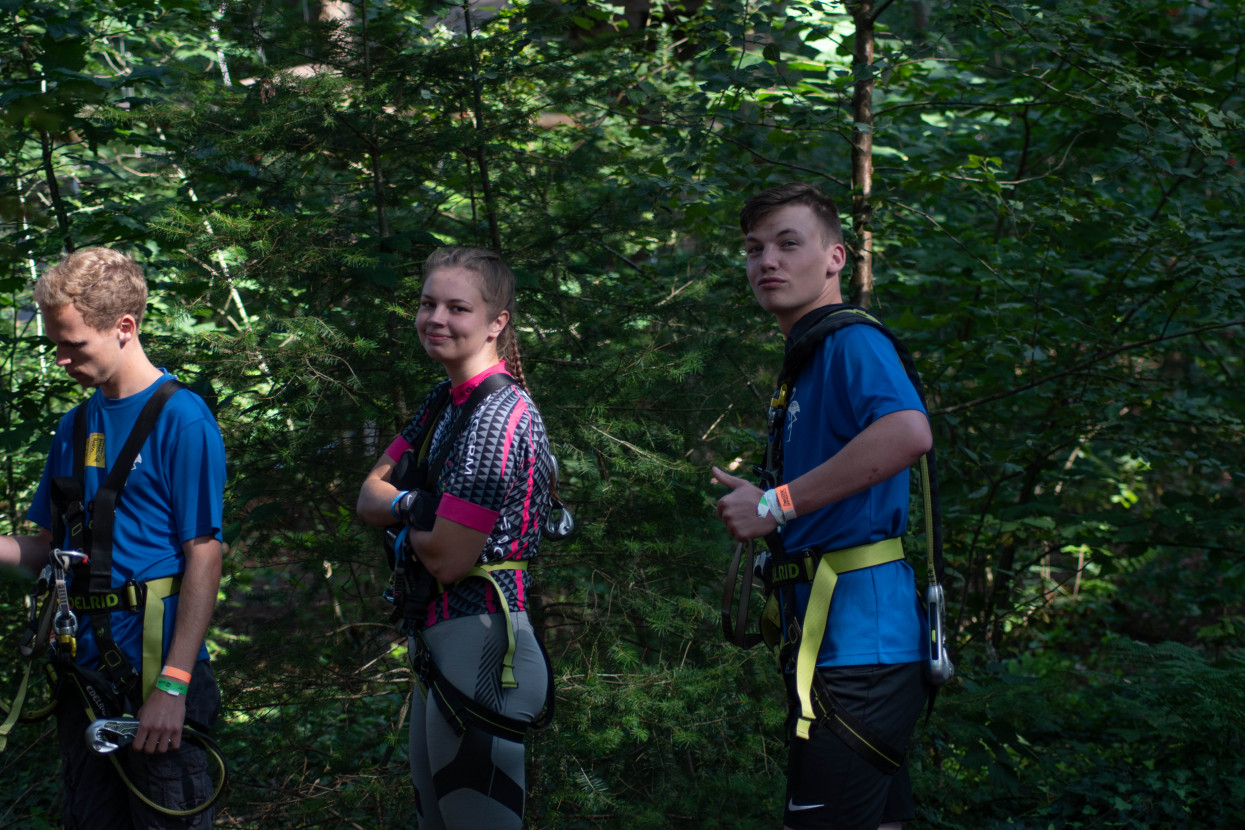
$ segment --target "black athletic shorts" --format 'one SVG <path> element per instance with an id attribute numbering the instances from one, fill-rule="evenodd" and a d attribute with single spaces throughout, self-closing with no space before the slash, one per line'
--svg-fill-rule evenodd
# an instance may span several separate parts
<path id="1" fill-rule="evenodd" d="M 813 726 L 808 741 L 791 736 L 788 757 L 787 788 L 783 823 L 794 830 L 875 830 L 882 823 L 911 820 L 915 813 L 907 762 L 894 775 L 884 775 L 840 740 L 830 729 L 819 724 Z M 841 706 L 864 722 L 896 749 L 905 749 L 928 697 L 921 662 L 895 665 L 819 668 Z M 792 722 L 799 708 L 792 675 L 786 675 Z"/>
<path id="2" fill-rule="evenodd" d="M 78 694 L 70 689 L 57 706 L 58 735 L 62 762 L 62 819 L 67 830 L 205 830 L 213 825 L 215 807 L 188 817 L 173 817 L 151 809 L 130 793 L 108 756 L 96 755 L 86 747 L 84 732 L 89 722 Z M 131 781 L 152 801 L 170 809 L 189 809 L 206 801 L 214 788 L 209 760 L 204 750 L 183 740 L 180 749 L 160 754 L 145 754 L 124 746 L 114 752 Z M 219 715 L 222 698 L 208 660 L 202 660 L 194 668 L 187 698 L 186 720 L 201 729 L 211 729 Z M 138 701 L 131 701 L 127 707 L 133 714 L 138 708 Z"/>

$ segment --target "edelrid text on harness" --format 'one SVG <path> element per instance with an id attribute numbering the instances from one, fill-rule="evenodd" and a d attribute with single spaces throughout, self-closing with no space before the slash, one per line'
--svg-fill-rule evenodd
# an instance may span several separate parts
<path id="1" fill-rule="evenodd" d="M 426 622 L 428 604 L 451 587 L 439 583 L 418 560 L 407 555 L 406 537 L 411 527 L 405 523 L 385 529 L 385 546 L 393 571 L 393 584 L 384 596 L 395 604 L 394 620 L 402 619 L 401 630 L 415 640 L 416 649 L 412 656 L 412 665 L 424 694 L 431 692 L 454 730 L 459 734 L 469 725 L 475 725 L 489 733 L 513 741 L 522 741 L 526 728 L 542 728 L 553 718 L 554 688 L 550 661 L 538 639 L 549 678 L 543 714 L 532 721 L 518 721 L 481 705 L 448 681 L 436 666 L 421 634 Z M 423 496 L 435 499 L 436 482 L 458 435 L 466 426 L 475 408 L 490 394 L 516 382 L 506 373 L 495 373 L 481 381 L 464 403 L 447 432 L 436 456 L 429 458 L 433 431 L 449 403 L 448 387 L 442 388 L 427 406 L 428 415 L 412 443 L 393 470 L 392 483 L 400 490 L 423 490 Z M 506 624 L 507 649 L 502 658 L 501 685 L 504 690 L 518 687 L 513 666 L 516 646 L 514 627 L 508 602 L 492 573 L 503 570 L 525 571 L 528 563 L 522 559 L 477 564 L 455 584 L 474 577 L 486 580 L 497 594 Z M 552 507 L 566 512 L 560 503 Z"/>
<path id="2" fill-rule="evenodd" d="M 797 739 L 807 739 L 814 721 L 824 724 L 882 773 L 894 774 L 903 764 L 904 753 L 890 746 L 837 702 L 815 666 L 824 635 L 834 590 L 840 574 L 904 559 L 901 540 L 895 538 L 841 550 L 827 551 L 809 549 L 788 553 L 777 530 L 765 539 L 772 558 L 770 564 L 761 570 L 767 596 L 759 633 L 748 633 L 747 624 L 751 586 L 756 559 L 752 542 L 738 544 L 725 578 L 722 612 L 723 631 L 728 641 L 747 649 L 761 641 L 778 650 L 780 665 L 793 667 L 795 691 L 800 706 L 793 732 Z M 769 408 L 765 467 L 756 469 L 764 490 L 782 484 L 783 429 L 794 382 L 799 372 L 828 335 L 847 325 L 864 324 L 883 332 L 891 342 L 923 405 L 923 388 L 909 350 L 882 323 L 860 307 L 842 304 L 818 308 L 796 324 Z M 944 569 L 935 455 L 932 449 L 920 459 L 919 470 L 925 521 L 928 582 L 926 604 L 930 627 L 925 668 L 932 690 L 948 681 L 954 671 L 946 653 L 944 625 L 945 612 L 941 580 Z M 803 620 L 796 617 L 795 585 L 812 583 Z M 778 598 L 791 616 L 784 634 Z M 741 582 L 737 610 L 732 612 L 737 582 Z"/>

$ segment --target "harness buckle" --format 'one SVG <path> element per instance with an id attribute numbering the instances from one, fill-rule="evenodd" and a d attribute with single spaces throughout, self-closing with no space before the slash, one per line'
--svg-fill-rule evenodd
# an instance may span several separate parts
<path id="1" fill-rule="evenodd" d="M 56 633 L 56 641 L 59 649 L 64 648 L 71 658 L 76 656 L 76 635 L 78 628 L 78 619 L 72 610 L 67 608 L 56 613 L 53 626 Z"/>
<path id="2" fill-rule="evenodd" d="M 126 609 L 133 613 L 137 613 L 141 611 L 144 605 L 145 600 L 146 586 L 140 584 L 131 578 L 125 582 L 120 591 L 128 608 Z"/>

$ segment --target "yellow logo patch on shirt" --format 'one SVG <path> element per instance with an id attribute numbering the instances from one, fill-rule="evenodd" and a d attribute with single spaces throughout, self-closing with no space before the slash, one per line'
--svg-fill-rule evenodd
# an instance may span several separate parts
<path id="1" fill-rule="evenodd" d="M 88 438 L 86 445 L 86 450 L 85 465 L 93 467 L 105 468 L 105 437 L 103 433 L 92 433 Z"/>

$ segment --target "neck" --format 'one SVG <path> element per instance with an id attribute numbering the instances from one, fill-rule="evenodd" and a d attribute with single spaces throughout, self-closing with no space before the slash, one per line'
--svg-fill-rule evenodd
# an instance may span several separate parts
<path id="1" fill-rule="evenodd" d="M 163 373 L 146 356 L 136 339 L 126 347 L 134 350 L 122 363 L 117 372 L 100 386 L 102 393 L 109 398 L 117 399 L 131 396 L 144 390 L 159 379 Z"/>
<path id="2" fill-rule="evenodd" d="M 451 386 L 459 386 L 485 371 L 500 362 L 500 358 L 495 351 L 486 351 L 463 361 L 443 364 L 451 382 Z"/>

